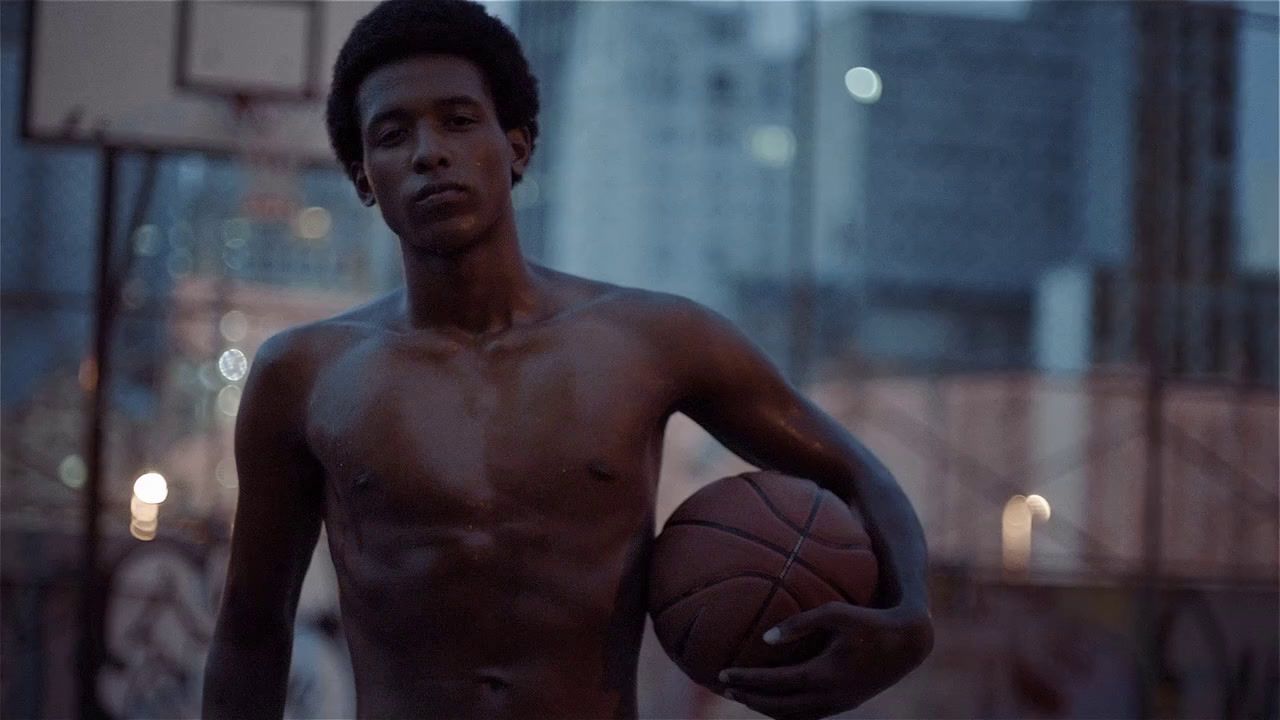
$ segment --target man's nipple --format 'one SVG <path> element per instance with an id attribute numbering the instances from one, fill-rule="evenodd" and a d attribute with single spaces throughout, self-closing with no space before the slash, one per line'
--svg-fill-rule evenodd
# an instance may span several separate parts
<path id="1" fill-rule="evenodd" d="M 502 693 L 508 691 L 511 687 L 511 683 L 505 679 L 493 673 L 482 672 L 476 677 L 477 682 L 491 691 L 497 693 Z"/>

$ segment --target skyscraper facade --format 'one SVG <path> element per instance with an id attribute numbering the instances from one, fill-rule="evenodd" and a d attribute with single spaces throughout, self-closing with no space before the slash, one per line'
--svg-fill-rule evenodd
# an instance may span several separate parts
<path id="1" fill-rule="evenodd" d="M 978 4 L 957 4 L 943 12 L 909 4 L 838 7 L 830 10 L 819 35 L 815 184 L 824 205 L 814 210 L 813 239 L 819 282 L 861 309 L 855 323 L 828 334 L 828 351 L 841 352 L 840 340 L 864 355 L 938 368 L 1027 365 L 1034 290 L 1043 274 L 1061 264 L 1118 261 L 1130 239 L 1128 198 L 1132 181 L 1128 81 L 1133 71 L 1128 7 L 1119 4 L 1029 3 L 996 14 Z M 869 67 L 882 79 L 883 88 L 874 104 L 861 104 L 834 86 L 846 70 L 856 66 Z"/>
<path id="2" fill-rule="evenodd" d="M 521 9 L 521 33 L 535 69 L 541 71 L 545 136 L 535 165 L 538 206 L 522 210 L 525 242 L 555 268 L 622 284 L 679 293 L 699 300 L 730 314 L 736 314 L 729 289 L 736 274 L 783 271 L 789 230 L 792 91 L 789 61 L 769 57 L 755 48 L 757 12 L 743 6 L 693 3 L 532 3 Z"/>

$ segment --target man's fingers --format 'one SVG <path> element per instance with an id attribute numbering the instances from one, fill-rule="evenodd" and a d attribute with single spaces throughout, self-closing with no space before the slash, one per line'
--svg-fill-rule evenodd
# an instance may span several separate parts
<path id="1" fill-rule="evenodd" d="M 764 633 L 763 640 L 770 644 L 783 644 L 819 631 L 829 631 L 840 627 L 854 617 L 866 612 L 875 612 L 843 602 L 833 601 L 791 617 Z"/>
<path id="2" fill-rule="evenodd" d="M 732 690 L 741 690 L 770 694 L 791 693 L 809 689 L 813 682 L 813 672 L 809 662 L 798 665 L 774 668 L 730 668 L 720 673 L 720 680 Z"/>

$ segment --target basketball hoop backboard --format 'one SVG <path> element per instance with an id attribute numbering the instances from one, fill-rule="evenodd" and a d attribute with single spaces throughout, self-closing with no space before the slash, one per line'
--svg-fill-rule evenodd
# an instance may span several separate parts
<path id="1" fill-rule="evenodd" d="M 249 103 L 257 121 L 253 143 L 257 151 L 281 155 L 305 165 L 333 165 L 323 119 L 323 100 L 328 90 L 328 71 L 353 24 L 373 7 L 369 1 L 260 0 L 255 2 L 194 0 L 35 0 L 32 9 L 24 114 L 24 136 L 39 141 L 112 145 L 126 149 L 205 152 L 226 155 L 244 151 L 243 111 Z"/>
<path id="2" fill-rule="evenodd" d="M 317 98 L 319 94 L 319 58 L 314 56 L 321 43 L 320 35 L 321 3 L 317 0 L 290 2 L 198 2 L 179 0 L 177 86 L 185 89 L 217 95 L 300 101 Z"/>

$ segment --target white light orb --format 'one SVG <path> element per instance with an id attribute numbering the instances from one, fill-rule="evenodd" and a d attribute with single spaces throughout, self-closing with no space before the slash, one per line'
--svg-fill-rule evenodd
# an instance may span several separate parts
<path id="1" fill-rule="evenodd" d="M 162 475 L 156 472 L 148 472 L 139 476 L 134 482 L 134 495 L 143 502 L 158 505 L 166 500 L 168 493 L 167 481 Z"/>
<path id="2" fill-rule="evenodd" d="M 330 232 L 332 221 L 330 212 L 325 207 L 313 206 L 300 210 L 295 219 L 295 231 L 298 237 L 309 240 L 319 240 L 325 238 Z"/>
<path id="3" fill-rule="evenodd" d="M 228 342 L 238 342 L 244 339 L 247 334 L 249 326 L 248 316 L 240 310 L 230 310 L 222 316 L 219 322 L 219 331 Z"/>
<path id="4" fill-rule="evenodd" d="M 796 138 L 789 128 L 777 125 L 764 125 L 756 128 L 751 132 L 748 138 L 748 144 L 749 152 L 756 161 L 765 166 L 779 169 L 787 167 L 794 157 L 796 148 Z"/>
<path id="5" fill-rule="evenodd" d="M 217 409 L 228 417 L 235 417 L 238 412 L 238 408 L 240 401 L 242 392 L 240 387 L 235 385 L 227 385 L 218 392 L 216 400 Z"/>
<path id="6" fill-rule="evenodd" d="M 230 348 L 222 353 L 218 361 L 218 369 L 222 376 L 230 382 L 238 382 L 246 377 L 248 369 L 248 360 L 242 351 L 236 348 Z"/>
<path id="7" fill-rule="evenodd" d="M 83 486 L 87 479 L 87 467 L 81 456 L 72 454 L 63 458 L 58 467 L 58 475 L 62 482 L 70 488 L 77 489 Z"/>
<path id="8" fill-rule="evenodd" d="M 883 88 L 880 76 L 870 68 L 860 66 L 849 69 L 844 76 L 845 86 L 849 93 L 859 102 L 866 104 L 875 103 L 880 98 Z"/>
<path id="9" fill-rule="evenodd" d="M 1003 521 L 1006 528 L 1030 528 L 1031 516 L 1029 508 L 1027 506 L 1026 497 L 1021 495 L 1013 495 L 1004 506 Z"/>
<path id="10" fill-rule="evenodd" d="M 1045 521 L 1049 519 L 1051 514 L 1051 509 L 1047 500 L 1043 497 L 1036 494 L 1026 496 L 1026 504 L 1028 509 L 1034 518 L 1041 521 Z"/>

